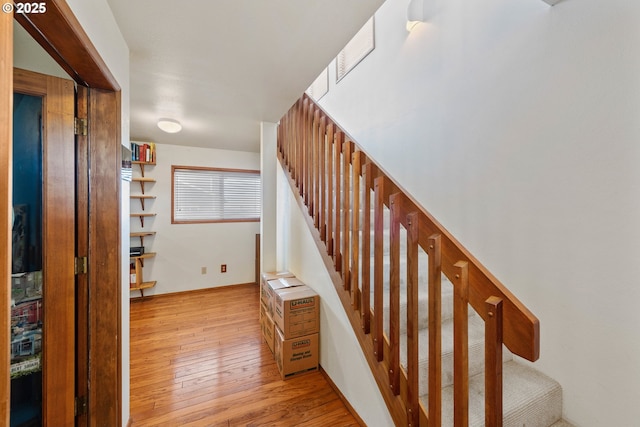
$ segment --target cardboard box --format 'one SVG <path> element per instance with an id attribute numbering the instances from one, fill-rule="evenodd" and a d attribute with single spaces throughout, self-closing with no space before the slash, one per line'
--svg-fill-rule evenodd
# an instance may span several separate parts
<path id="1" fill-rule="evenodd" d="M 285 278 L 294 277 L 296 276 L 288 271 L 273 271 L 271 272 L 263 272 L 261 277 L 263 282 L 266 282 L 280 278 Z"/>
<path id="2" fill-rule="evenodd" d="M 275 357 L 278 368 L 282 378 L 284 380 L 303 374 L 316 371 L 318 370 L 319 342 L 319 333 L 289 339 L 285 339 L 281 331 L 276 328 L 275 341 Z"/>
<path id="3" fill-rule="evenodd" d="M 304 286 L 303 282 L 294 277 L 290 278 L 280 278 L 268 281 L 267 284 L 266 291 L 267 295 L 265 295 L 267 301 L 265 304 L 268 310 L 269 314 L 273 317 L 274 305 L 274 298 L 275 296 L 274 291 L 276 290 L 295 287 Z"/>
<path id="4" fill-rule="evenodd" d="M 270 315 L 267 313 L 266 308 L 263 304 L 260 304 L 260 321 L 261 329 L 263 337 L 269 348 L 272 353 L 274 353 L 275 339 L 275 325 Z"/>
<path id="5" fill-rule="evenodd" d="M 270 302 L 272 295 L 268 286 L 268 282 L 271 280 L 275 280 L 281 278 L 288 278 L 296 276 L 287 271 L 281 271 L 279 272 L 270 272 L 262 273 L 261 277 L 260 286 L 260 296 L 261 300 L 266 307 L 270 307 L 271 303 Z"/>
<path id="6" fill-rule="evenodd" d="M 274 306 L 272 318 L 286 339 L 307 335 L 319 332 L 320 319 L 319 318 L 320 302 L 318 294 L 312 289 L 307 286 L 292 287 L 279 289 L 274 289 Z"/>

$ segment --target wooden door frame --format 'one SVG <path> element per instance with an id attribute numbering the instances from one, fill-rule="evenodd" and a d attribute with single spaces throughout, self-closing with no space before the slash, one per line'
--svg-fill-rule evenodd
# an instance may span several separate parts
<path id="1" fill-rule="evenodd" d="M 120 249 L 120 198 L 121 108 L 120 87 L 69 7 L 64 0 L 49 0 L 46 14 L 14 17 L 76 82 L 89 88 L 89 158 L 92 174 L 89 184 L 90 203 L 89 280 L 89 321 L 91 337 L 89 347 L 91 392 L 89 396 L 88 425 L 120 426 L 122 421 L 121 388 L 122 361 L 121 356 L 121 297 L 122 293 Z M 6 284 L 0 287 L 0 339 L 9 344 L 10 306 L 11 244 L 10 210 L 12 195 L 13 42 L 13 15 L 0 12 L 0 200 L 4 207 L 0 211 L 0 235 L 0 275 Z M 10 376 L 9 372 L 10 354 L 9 345 L 0 346 L 0 412 L 0 424 L 8 425 L 10 409 Z"/>

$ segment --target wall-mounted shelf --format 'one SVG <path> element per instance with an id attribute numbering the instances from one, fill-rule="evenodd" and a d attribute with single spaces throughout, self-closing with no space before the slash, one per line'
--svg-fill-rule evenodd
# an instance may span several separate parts
<path id="1" fill-rule="evenodd" d="M 140 185 L 141 191 L 144 196 L 145 192 L 145 183 L 155 183 L 155 179 L 149 178 L 143 176 L 141 177 L 135 177 L 131 180 L 134 182 L 138 182 Z"/>
<path id="2" fill-rule="evenodd" d="M 141 172 L 141 174 L 144 178 L 145 173 L 144 168 L 145 170 L 145 165 L 153 166 L 157 163 L 153 162 L 148 162 L 136 161 L 132 161 L 132 164 L 138 164 Z"/>
<path id="3" fill-rule="evenodd" d="M 146 232 L 134 232 L 130 233 L 130 237 L 133 238 L 138 237 L 140 240 L 140 246 L 144 246 L 144 237 L 153 236 L 157 233 L 154 231 L 148 231 Z"/>
<path id="4" fill-rule="evenodd" d="M 148 289 L 153 287 L 155 286 L 157 282 L 155 281 L 151 281 L 147 282 L 142 282 L 139 286 L 131 287 L 130 289 L 131 291 L 135 290 L 139 290 L 141 292 L 141 296 L 144 297 L 143 293 L 144 289 Z"/>
<path id="5" fill-rule="evenodd" d="M 133 199 L 139 199 L 143 212 L 145 209 L 145 200 L 155 199 L 157 197 L 155 196 L 141 194 L 143 195 L 130 195 L 130 198 Z"/>
<path id="6" fill-rule="evenodd" d="M 156 253 L 146 253 L 136 256 L 130 256 L 130 260 L 132 260 L 130 272 L 131 276 L 130 283 L 130 291 L 140 291 L 142 297 L 144 297 L 144 289 L 148 289 L 154 287 L 158 281 L 143 281 L 143 275 L 144 259 L 155 257 Z"/>
<path id="7" fill-rule="evenodd" d="M 131 213 L 130 216 L 133 217 L 140 217 L 141 227 L 144 227 L 144 218 L 147 217 L 152 217 L 157 215 L 154 213 Z"/>
<path id="8" fill-rule="evenodd" d="M 130 200 L 140 200 L 140 205 L 143 212 L 134 213 L 130 213 L 130 218 L 139 217 L 141 228 L 145 227 L 144 219 L 150 217 L 156 216 L 156 213 L 145 212 L 148 202 L 156 198 L 154 195 L 145 194 L 145 186 L 156 182 L 156 180 L 145 175 L 149 167 L 156 165 L 156 144 L 149 142 L 143 142 L 131 141 L 131 147 L 133 160 L 131 164 L 139 166 L 140 175 L 132 178 L 132 182 L 140 185 L 140 194 L 130 194 Z M 144 254 L 136 256 L 130 256 L 130 267 L 131 271 L 130 286 L 130 291 L 139 291 L 141 297 L 144 297 L 144 290 L 152 288 L 156 285 L 157 281 L 143 280 L 143 274 L 144 260 L 155 257 L 156 253 L 152 252 L 145 252 Z M 144 252 L 144 238 L 157 235 L 155 231 L 137 230 L 132 227 L 131 239 L 139 238 L 140 244 Z"/>
<path id="9" fill-rule="evenodd" d="M 136 260 L 140 260 L 140 261 L 143 267 L 144 263 L 144 259 L 147 259 L 152 258 L 156 256 L 156 253 L 154 252 L 148 252 L 150 253 L 145 253 L 141 255 L 131 256 L 130 255 L 130 259 Z"/>

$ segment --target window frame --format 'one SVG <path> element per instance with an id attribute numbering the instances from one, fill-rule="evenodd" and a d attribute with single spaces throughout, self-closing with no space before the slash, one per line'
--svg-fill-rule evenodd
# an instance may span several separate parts
<path id="1" fill-rule="evenodd" d="M 245 169 L 237 169 L 197 166 L 171 165 L 171 224 L 198 224 L 221 223 L 255 222 L 261 222 L 260 214 L 257 218 L 244 218 L 222 219 L 209 219 L 187 220 L 175 220 L 175 174 L 176 170 L 201 171 L 218 172 L 241 173 L 256 175 L 261 180 L 261 170 Z"/>

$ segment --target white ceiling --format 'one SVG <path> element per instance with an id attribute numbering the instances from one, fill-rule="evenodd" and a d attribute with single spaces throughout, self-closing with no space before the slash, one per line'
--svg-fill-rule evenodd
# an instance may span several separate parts
<path id="1" fill-rule="evenodd" d="M 277 122 L 288 109 L 385 0 L 129 0 L 107 0 L 130 50 L 130 78 L 131 138 L 165 143 L 246 151 L 259 151 L 259 125 L 260 121 Z M 183 130 L 176 134 L 166 134 L 157 128 L 156 121 L 163 117 L 176 119 L 183 124 Z"/>

